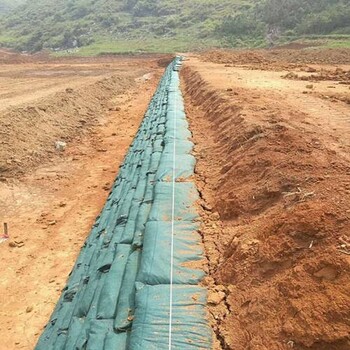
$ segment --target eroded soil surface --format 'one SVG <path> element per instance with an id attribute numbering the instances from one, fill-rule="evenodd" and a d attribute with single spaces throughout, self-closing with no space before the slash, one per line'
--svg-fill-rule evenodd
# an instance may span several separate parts
<path id="1" fill-rule="evenodd" d="M 297 50 L 288 61 L 286 52 L 278 54 L 284 58 L 270 63 L 264 52 L 223 53 L 219 52 L 189 57 L 182 72 L 182 82 L 186 97 L 186 105 L 196 146 L 197 168 L 197 180 L 203 199 L 203 220 L 202 233 L 210 266 L 210 275 L 204 283 L 210 287 L 209 302 L 212 323 L 219 342 L 218 348 L 241 350 L 280 350 L 284 349 L 343 350 L 350 348 L 350 261 L 349 212 L 350 194 L 350 107 L 349 102 L 350 93 L 347 76 L 350 71 L 348 56 L 345 60 L 341 51 L 332 65 L 327 57 L 327 65 L 308 63 L 313 60 L 310 55 L 295 66 Z M 325 71 L 334 73 L 332 79 L 300 79 L 286 76 L 291 72 L 299 76 L 322 75 Z"/>
<path id="2" fill-rule="evenodd" d="M 102 209 L 118 169 L 137 130 L 164 68 L 163 57 L 148 58 L 105 58 L 86 61 L 33 62 L 27 63 L 28 59 L 17 59 L 13 65 L 8 62 L 0 66 L 1 99 L 11 103 L 11 108 L 3 108 L 0 112 L 0 235 L 3 222 L 8 222 L 10 239 L 0 244 L 1 273 L 0 278 L 0 349 L 32 349 L 50 316 L 65 284 L 67 277 L 96 217 Z M 55 142 L 59 140 L 67 144 L 64 151 L 56 150 Z"/>

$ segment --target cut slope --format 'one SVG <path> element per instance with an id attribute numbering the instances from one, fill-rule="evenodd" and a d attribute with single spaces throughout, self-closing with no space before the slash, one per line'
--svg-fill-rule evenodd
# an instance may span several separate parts
<path id="1" fill-rule="evenodd" d="M 302 114 L 285 108 L 278 111 L 266 102 L 260 107 L 257 103 L 257 92 L 239 89 L 227 93 L 215 91 L 193 68 L 186 68 L 183 72 L 184 82 L 187 94 L 187 106 L 199 161 L 196 172 L 204 201 L 205 221 L 202 231 L 210 263 L 210 270 L 217 288 L 226 292 L 226 298 L 221 302 L 213 302 L 211 311 L 216 322 L 214 327 L 224 349 L 244 350 L 249 349 L 281 350 L 285 349 L 344 350 L 350 346 L 348 316 L 350 311 L 349 249 L 348 225 L 350 220 L 348 212 L 350 168 L 347 161 L 328 148 L 318 136 L 289 124 L 288 119 L 296 120 Z"/>

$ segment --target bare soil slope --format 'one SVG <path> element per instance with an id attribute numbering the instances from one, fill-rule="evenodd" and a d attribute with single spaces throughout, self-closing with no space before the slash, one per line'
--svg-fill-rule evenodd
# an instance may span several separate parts
<path id="1" fill-rule="evenodd" d="M 274 69 L 274 65 L 283 65 L 318 64 L 328 64 L 333 66 L 339 64 L 350 64 L 350 49 L 331 49 L 309 48 L 304 50 L 292 49 L 257 50 L 215 50 L 206 52 L 202 55 L 202 59 L 207 62 L 231 64 L 242 64 L 252 66 L 259 64 L 263 66 L 267 69 Z"/>
<path id="2" fill-rule="evenodd" d="M 289 71 L 282 68 L 291 64 L 286 62 L 260 67 L 251 62 L 251 52 L 240 53 L 239 67 L 227 63 L 226 52 L 222 59 L 216 51 L 215 62 L 225 62 L 221 64 L 209 62 L 211 55 L 204 55 L 205 63 L 192 56 L 183 72 L 183 82 L 186 93 L 187 107 L 196 146 L 198 184 L 203 198 L 203 238 L 207 248 L 211 275 L 206 282 L 212 290 L 209 301 L 213 325 L 222 349 L 282 350 L 286 349 L 343 350 L 350 348 L 350 276 L 350 246 L 349 227 L 350 178 L 349 105 L 345 102 L 324 98 L 328 85 L 333 84 L 340 95 L 348 97 L 350 91 L 336 80 L 321 82 L 313 89 L 306 88 L 306 82 L 282 78 Z"/>

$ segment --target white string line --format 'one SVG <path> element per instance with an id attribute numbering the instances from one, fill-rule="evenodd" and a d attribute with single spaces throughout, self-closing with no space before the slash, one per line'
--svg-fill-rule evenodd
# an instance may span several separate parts
<path id="1" fill-rule="evenodd" d="M 173 154 L 173 167 L 172 196 L 172 210 L 171 233 L 171 251 L 170 274 L 170 301 L 169 324 L 169 350 L 173 349 L 172 348 L 172 328 L 173 306 L 173 273 L 174 251 L 174 231 L 175 209 L 175 194 L 176 172 L 176 115 L 177 113 L 176 94 L 174 94 L 175 99 L 174 116 L 174 131 Z"/>

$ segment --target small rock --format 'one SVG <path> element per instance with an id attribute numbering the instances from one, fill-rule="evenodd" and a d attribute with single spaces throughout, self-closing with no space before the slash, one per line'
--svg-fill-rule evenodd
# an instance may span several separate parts
<path id="1" fill-rule="evenodd" d="M 208 297 L 208 303 L 212 305 L 219 305 L 225 298 L 225 293 L 223 292 L 214 292 L 210 291 Z"/>
<path id="2" fill-rule="evenodd" d="M 222 285 L 216 285 L 215 288 L 216 291 L 221 292 L 225 292 L 226 291 L 226 287 Z"/>
<path id="3" fill-rule="evenodd" d="M 211 218 L 214 220 L 220 220 L 220 214 L 217 212 L 215 212 L 211 214 Z"/>
<path id="4" fill-rule="evenodd" d="M 314 85 L 313 84 L 310 84 L 306 85 L 306 88 L 309 89 L 313 89 L 314 87 Z"/>
<path id="5" fill-rule="evenodd" d="M 61 152 L 65 150 L 67 146 L 67 143 L 63 141 L 56 141 L 55 144 L 55 148 L 57 151 L 61 151 Z"/>
<path id="6" fill-rule="evenodd" d="M 205 203 L 202 205 L 204 209 L 208 211 L 212 211 L 212 208 L 209 204 Z"/>
<path id="7" fill-rule="evenodd" d="M 51 221 L 47 224 L 50 226 L 56 225 L 57 221 L 56 223 L 56 220 L 52 220 L 54 221 Z"/>
<path id="8" fill-rule="evenodd" d="M 33 311 L 33 307 L 31 306 L 30 306 L 26 308 L 26 313 L 29 313 Z"/>
<path id="9" fill-rule="evenodd" d="M 228 93 L 229 92 L 232 92 L 234 90 L 231 88 L 227 88 Z"/>
<path id="10" fill-rule="evenodd" d="M 291 79 L 296 79 L 298 78 L 298 74 L 297 74 L 293 72 L 290 72 L 284 76 L 282 76 L 282 78 Z"/>
<path id="11" fill-rule="evenodd" d="M 307 72 L 316 72 L 317 70 L 315 68 L 311 67 L 306 67 L 305 70 Z"/>
<path id="12" fill-rule="evenodd" d="M 72 93 L 75 91 L 71 88 L 67 88 L 65 91 L 67 92 L 65 93 Z"/>
<path id="13" fill-rule="evenodd" d="M 13 242 L 9 242 L 9 247 L 14 248 L 18 246 Z"/>

